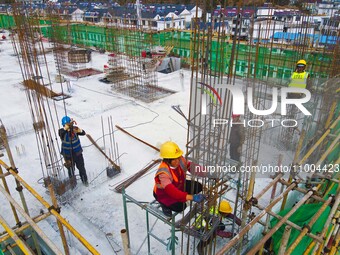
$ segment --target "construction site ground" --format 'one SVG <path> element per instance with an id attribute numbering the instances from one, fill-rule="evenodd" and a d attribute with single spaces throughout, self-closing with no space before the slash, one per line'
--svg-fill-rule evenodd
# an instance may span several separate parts
<path id="1" fill-rule="evenodd" d="M 179 105 L 184 113 L 188 113 L 189 103 L 190 81 L 190 71 L 183 70 L 168 74 L 158 74 L 160 87 L 177 92 L 168 96 L 150 103 L 145 103 L 140 100 L 116 93 L 111 90 L 110 84 L 105 84 L 99 81 L 105 74 L 99 74 L 78 79 L 69 77 L 71 85 L 69 89 L 65 87 L 56 92 L 63 92 L 72 96 L 65 101 L 69 115 L 74 118 L 78 125 L 94 138 L 98 144 L 102 145 L 102 135 L 101 118 L 105 121 L 109 118 L 116 124 L 157 147 L 165 141 L 172 140 L 179 144 L 184 150 L 187 135 L 186 120 L 170 107 L 174 105 Z M 78 176 L 78 183 L 75 189 L 68 192 L 61 207 L 61 214 L 102 254 L 123 254 L 120 234 L 120 230 L 124 228 L 124 220 L 122 195 L 113 191 L 114 187 L 159 157 L 157 152 L 115 129 L 114 134 L 119 147 L 119 153 L 122 172 L 112 179 L 107 178 L 105 168 L 109 165 L 106 160 L 91 143 L 86 137 L 81 137 L 84 152 L 85 164 L 90 183 L 89 187 L 83 186 Z M 38 149 L 34 142 L 35 134 L 32 125 L 31 117 L 29 113 L 20 71 L 17 67 L 17 59 L 13 54 L 12 43 L 8 40 L 0 43 L 0 58 L 7 61 L 0 61 L 0 69 L 2 74 L 0 78 L 0 116 L 9 136 L 14 158 L 20 175 L 46 199 L 50 200 L 47 190 L 43 186 Z M 145 211 L 129 203 L 129 223 L 131 227 L 130 237 L 134 240 L 131 248 L 135 253 L 144 240 L 146 234 L 145 219 Z M 146 202 L 152 202 L 153 178 L 156 168 L 152 168 L 147 174 L 127 188 L 126 192 L 139 201 Z M 262 144 L 259 160 L 262 164 L 277 164 L 279 154 L 283 154 L 283 164 L 287 165 L 292 162 L 293 152 L 287 151 L 283 152 L 271 145 Z M 56 224 L 54 220 L 50 219 L 40 225 L 45 229 L 49 229 L 45 232 L 52 240 L 56 240 Z M 100 69 L 107 60 L 107 54 L 94 53 L 91 63 L 92 68 Z M 165 224 L 158 222 L 155 228 L 155 234 L 165 240 L 170 236 L 169 227 Z M 42 208 L 30 195 L 25 193 L 28 205 L 32 215 L 37 215 Z M 71 241 L 72 254 L 85 254 L 81 244 L 75 240 Z M 257 178 L 255 185 L 255 194 L 263 188 L 270 179 L 266 178 Z M 16 225 L 7 207 L 0 206 L 0 215 L 8 215 L 7 221 L 12 225 Z M 152 253 L 164 254 L 165 247 L 154 244 L 152 248 Z M 62 102 L 56 102 L 59 119 L 64 115 Z M 255 228 L 251 237 L 252 242 L 261 236 L 259 229 Z M 232 190 L 225 195 L 233 199 L 236 193 Z M 13 187 L 14 183 L 13 178 L 8 178 L 9 185 Z M 219 239 L 217 245 L 223 245 L 227 240 Z M 55 75 L 53 62 L 50 75 Z M 237 184 L 229 181 L 230 188 Z M 54 141 L 59 143 L 56 132 Z M 184 76 L 183 85 L 179 77 Z M 56 124 L 55 132 L 61 127 Z M 47 54 L 47 58 L 52 59 L 52 55 Z M 62 249 L 60 240 L 56 242 Z M 13 191 L 12 195 L 16 197 L 17 193 Z M 6 155 L 1 159 L 7 161 Z M 151 221 L 155 220 L 154 216 Z"/>

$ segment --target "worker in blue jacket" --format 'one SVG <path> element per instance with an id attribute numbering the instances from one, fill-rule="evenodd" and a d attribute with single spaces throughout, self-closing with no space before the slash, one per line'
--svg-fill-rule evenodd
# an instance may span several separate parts
<path id="1" fill-rule="evenodd" d="M 83 151 L 80 141 L 79 136 L 83 136 L 86 134 L 85 131 L 74 125 L 75 121 L 68 116 L 64 116 L 62 119 L 62 123 L 63 127 L 59 129 L 59 136 L 62 142 L 61 147 L 61 154 L 63 155 L 65 162 L 64 166 L 68 169 L 68 173 L 70 178 L 74 176 L 75 165 L 79 171 L 80 176 L 81 180 L 84 185 L 88 186 L 88 180 L 85 167 L 83 155 L 82 153 Z"/>

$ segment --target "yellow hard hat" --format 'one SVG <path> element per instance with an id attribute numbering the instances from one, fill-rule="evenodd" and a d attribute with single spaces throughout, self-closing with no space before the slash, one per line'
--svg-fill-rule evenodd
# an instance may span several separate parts
<path id="1" fill-rule="evenodd" d="M 306 67 L 307 64 L 305 60 L 303 59 L 299 60 L 296 64 L 297 65 L 305 65 Z"/>
<path id="2" fill-rule="evenodd" d="M 220 203 L 219 208 L 219 212 L 224 213 L 230 213 L 232 212 L 232 208 L 229 202 L 225 200 L 222 200 Z"/>
<path id="3" fill-rule="evenodd" d="M 160 148 L 160 157 L 168 159 L 172 159 L 179 158 L 181 155 L 182 157 L 183 152 L 176 143 L 175 143 L 171 141 L 166 141 L 168 142 L 163 143 Z"/>

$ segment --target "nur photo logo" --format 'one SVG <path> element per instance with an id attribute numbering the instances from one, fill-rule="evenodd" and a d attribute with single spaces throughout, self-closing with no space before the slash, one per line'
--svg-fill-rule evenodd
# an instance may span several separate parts
<path id="1" fill-rule="evenodd" d="M 197 82 L 202 85 L 202 88 L 198 88 L 198 89 L 202 89 L 205 93 L 203 97 L 202 95 L 201 111 L 202 115 L 206 115 L 207 113 L 207 96 L 209 96 L 213 102 L 213 103 L 216 107 L 217 103 L 217 100 L 215 99 L 217 98 L 221 107 L 223 104 L 221 98 L 217 91 L 211 86 L 207 84 L 201 82 Z M 216 96 L 216 98 L 215 97 Z"/>
<path id="2" fill-rule="evenodd" d="M 217 90 L 218 89 L 222 90 L 222 94 L 226 89 L 231 93 L 232 99 L 232 114 L 245 115 L 245 106 L 247 106 L 249 111 L 255 115 L 262 116 L 267 116 L 272 114 L 277 111 L 279 104 L 280 106 L 280 112 L 281 116 L 287 116 L 287 110 L 288 106 L 296 106 L 305 116 L 310 116 L 311 114 L 304 106 L 303 104 L 309 102 L 311 98 L 311 93 L 307 89 L 292 87 L 284 87 L 279 89 L 274 87 L 272 88 L 271 105 L 268 109 L 255 109 L 253 101 L 253 88 L 247 88 L 247 95 L 245 96 L 242 90 L 242 87 L 237 85 L 217 84 L 213 86 L 200 82 L 199 83 L 202 87 L 197 89 L 201 89 L 206 93 L 202 94 L 201 107 L 201 111 L 202 115 L 206 115 L 208 112 L 208 99 L 210 98 L 215 106 L 217 106 L 217 99 L 221 106 L 223 105 L 221 97 Z M 297 120 L 289 119 L 284 120 L 280 119 L 266 119 L 274 125 L 275 121 L 280 121 L 282 126 L 293 127 L 297 125 Z M 248 120 L 248 126 L 255 127 L 260 127 L 264 125 L 264 121 L 260 119 L 253 120 Z M 214 125 L 228 124 L 228 119 L 214 119 Z M 291 93 L 297 93 L 305 96 L 301 98 L 289 98 Z M 290 121 L 294 121 L 294 126 L 289 126 L 285 125 Z M 257 122 L 259 124 L 253 124 Z"/>

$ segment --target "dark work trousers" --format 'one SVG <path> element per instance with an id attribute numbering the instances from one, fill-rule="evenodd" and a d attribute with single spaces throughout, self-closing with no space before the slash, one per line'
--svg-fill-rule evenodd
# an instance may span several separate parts
<path id="1" fill-rule="evenodd" d="M 230 158 L 237 161 L 240 161 L 240 153 L 237 151 L 239 146 L 241 145 L 238 144 L 230 144 Z"/>
<path id="2" fill-rule="evenodd" d="M 88 181 L 85 167 L 84 162 L 83 154 L 82 153 L 78 155 L 73 154 L 73 158 L 71 159 L 72 163 L 72 165 L 68 170 L 69 177 L 75 176 L 74 175 L 75 169 L 75 165 L 79 171 L 79 174 L 83 183 L 87 183 L 87 181 Z"/>
<path id="3" fill-rule="evenodd" d="M 191 195 L 196 194 L 202 191 L 202 184 L 196 181 L 194 181 L 186 180 L 185 188 L 185 192 L 186 192 Z M 187 206 L 185 202 L 176 202 L 176 203 L 169 205 L 171 206 L 166 206 L 162 204 L 161 203 L 162 208 L 163 206 L 168 208 L 176 212 L 182 212 Z M 153 193 L 153 194 L 157 201 L 157 197 L 155 193 Z"/>

